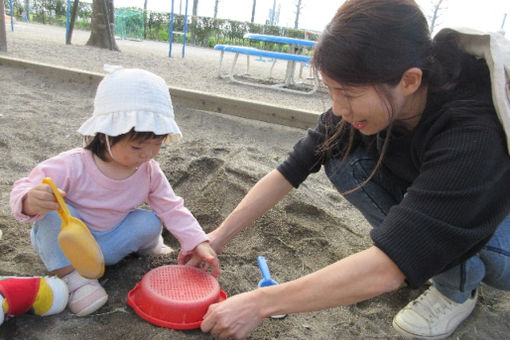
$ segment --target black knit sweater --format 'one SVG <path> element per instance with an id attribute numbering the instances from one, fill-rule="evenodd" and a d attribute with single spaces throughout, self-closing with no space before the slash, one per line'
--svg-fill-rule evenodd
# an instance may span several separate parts
<path id="1" fill-rule="evenodd" d="M 412 131 L 405 134 L 392 134 L 388 149 L 383 159 L 383 170 L 404 184 L 407 189 L 407 195 L 399 204 L 392 207 L 381 225 L 373 229 L 370 234 L 374 244 L 391 258 L 405 275 L 410 287 L 418 287 L 431 277 L 464 261 L 478 252 L 489 240 L 499 224 L 510 212 L 510 162 L 503 130 L 498 120 L 492 102 L 486 67 L 480 64 L 478 69 L 464 77 L 464 81 L 442 99 L 429 93 L 426 108 L 418 124 Z M 328 135 L 326 127 L 339 121 L 330 110 L 321 115 L 317 126 L 298 142 L 278 169 L 295 188 L 312 172 L 317 172 L 330 156 L 318 153 L 318 147 Z M 363 136 L 357 131 L 354 146 L 364 146 L 378 153 L 385 130 L 377 135 Z M 334 153 L 339 154 L 345 142 L 340 140 Z"/>

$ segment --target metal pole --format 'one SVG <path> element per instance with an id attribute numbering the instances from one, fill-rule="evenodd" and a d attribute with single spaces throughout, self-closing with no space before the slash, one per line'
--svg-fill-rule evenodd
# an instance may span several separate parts
<path id="1" fill-rule="evenodd" d="M 503 30 L 507 16 L 507 13 L 504 13 L 503 21 L 502 22 L 501 26 L 501 30 Z"/>
<path id="2" fill-rule="evenodd" d="M 24 9 L 25 14 L 24 16 L 24 20 L 25 22 L 29 22 L 30 21 L 29 16 L 29 5 L 28 0 L 25 0 Z"/>
<path id="3" fill-rule="evenodd" d="M 188 4 L 188 0 L 186 0 L 185 7 L 184 25 L 183 34 L 183 41 L 182 54 L 182 58 L 184 58 L 185 54 L 186 39 L 187 29 L 187 20 Z"/>
<path id="4" fill-rule="evenodd" d="M 174 0 L 172 0 L 171 3 L 171 13 L 169 29 L 169 57 L 171 57 L 172 49 L 173 38 L 174 22 Z"/>
<path id="5" fill-rule="evenodd" d="M 12 0 L 9 0 L 10 11 L 11 21 L 11 31 L 14 31 L 14 22 L 13 9 Z"/>
<path id="6" fill-rule="evenodd" d="M 66 20 L 66 44 L 69 40 L 70 28 L 70 14 L 71 4 L 71 0 L 67 0 Z"/>

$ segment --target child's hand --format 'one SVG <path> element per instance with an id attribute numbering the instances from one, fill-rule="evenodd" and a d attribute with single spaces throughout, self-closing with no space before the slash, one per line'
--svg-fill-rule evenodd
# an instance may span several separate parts
<path id="1" fill-rule="evenodd" d="M 23 208 L 22 213 L 29 216 L 39 215 L 43 215 L 50 211 L 59 209 L 59 206 L 53 194 L 50 186 L 46 184 L 37 184 L 27 193 L 23 201 Z M 65 192 L 59 189 L 58 189 L 62 196 L 65 197 Z"/>
<path id="2" fill-rule="evenodd" d="M 218 277 L 220 273 L 219 263 L 217 257 L 217 255 L 208 242 L 201 242 L 188 256 L 184 256 L 182 252 L 179 255 L 178 260 L 178 264 L 192 266 L 197 267 L 201 267 L 205 270 L 208 270 L 209 266 L 211 266 L 211 274 L 216 277 Z"/>

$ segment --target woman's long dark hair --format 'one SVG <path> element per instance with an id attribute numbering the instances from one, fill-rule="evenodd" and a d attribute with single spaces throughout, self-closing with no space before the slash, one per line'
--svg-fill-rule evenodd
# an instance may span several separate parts
<path id="1" fill-rule="evenodd" d="M 451 38 L 446 36 L 432 41 L 426 19 L 414 0 L 347 0 L 339 9 L 322 34 L 315 49 L 312 64 L 319 71 L 344 86 L 373 86 L 387 105 L 390 115 L 394 116 L 391 97 L 387 88 L 398 84 L 406 70 L 416 67 L 423 71 L 422 86 L 427 85 L 429 93 L 439 94 L 452 88 L 460 72 L 459 63 L 457 63 L 459 52 Z M 355 129 L 342 119 L 336 126 L 326 126 L 326 139 L 317 151 L 324 155 L 331 155 L 332 147 L 340 140 L 345 141 L 342 152 L 344 161 L 352 148 Z M 372 178 L 381 164 L 388 145 L 393 123 L 391 123 L 387 130 L 378 161 L 373 171 L 361 185 L 342 194 L 347 194 L 358 189 Z"/>

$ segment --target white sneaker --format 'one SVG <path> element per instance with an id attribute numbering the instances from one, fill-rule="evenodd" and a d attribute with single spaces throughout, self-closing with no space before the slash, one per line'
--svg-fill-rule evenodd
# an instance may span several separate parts
<path id="1" fill-rule="evenodd" d="M 78 316 L 85 316 L 94 312 L 103 306 L 107 301 L 108 297 L 106 292 L 97 280 L 90 280 L 83 277 L 75 270 L 62 278 L 63 281 L 67 284 L 69 292 L 68 306 L 70 311 Z"/>
<path id="2" fill-rule="evenodd" d="M 393 327 L 401 334 L 406 337 L 428 339 L 442 339 L 447 337 L 453 333 L 460 323 L 468 317 L 474 309 L 478 296 L 477 291 L 467 300 L 463 303 L 456 303 L 440 293 L 433 285 L 421 295 L 401 310 L 393 319 Z"/>
<path id="3" fill-rule="evenodd" d="M 139 250 L 138 253 L 139 254 L 143 256 L 155 256 L 171 254 L 174 250 L 170 247 L 165 244 L 164 243 L 163 237 L 160 235 L 158 238 L 158 243 L 153 247 L 152 248 Z"/>

